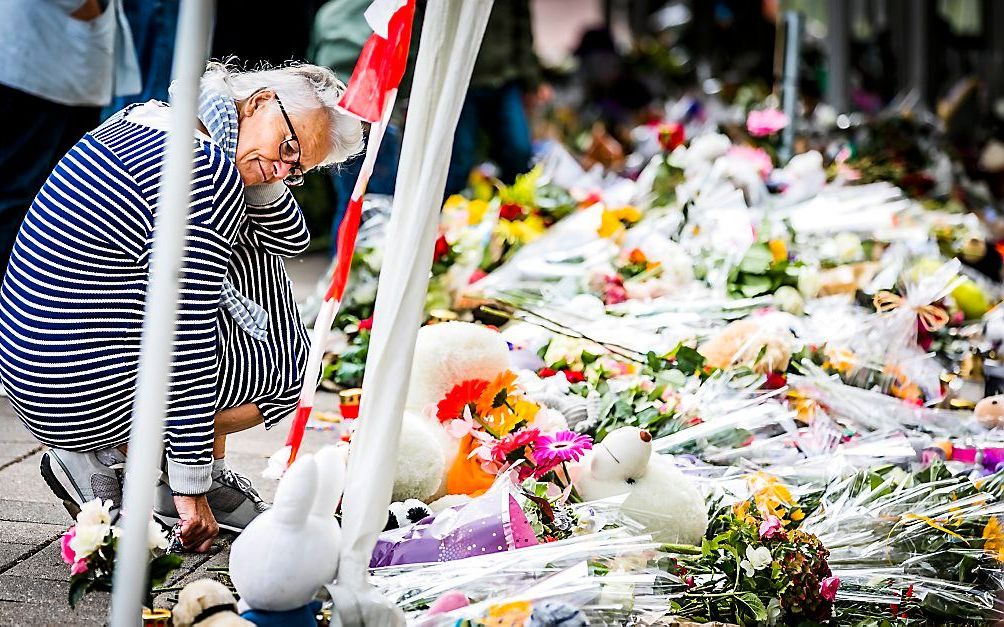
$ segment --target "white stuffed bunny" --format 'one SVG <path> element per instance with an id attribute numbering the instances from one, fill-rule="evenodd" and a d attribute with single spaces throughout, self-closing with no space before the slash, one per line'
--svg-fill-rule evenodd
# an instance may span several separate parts
<path id="1" fill-rule="evenodd" d="M 674 466 L 669 459 L 652 451 L 652 437 L 648 432 L 634 427 L 623 427 L 610 433 L 586 455 L 573 474 L 573 481 L 580 495 L 586 500 L 597 500 L 627 494 L 621 508 L 631 518 L 645 525 L 656 541 L 675 543 L 699 544 L 707 529 L 708 521 L 705 500 L 694 484 Z"/>
<path id="2" fill-rule="evenodd" d="M 307 608 L 321 587 L 333 581 L 337 573 L 340 553 L 341 533 L 334 514 L 344 488 L 345 452 L 335 447 L 326 447 L 313 456 L 305 454 L 294 462 L 280 481 L 273 506 L 257 517 L 233 543 L 230 558 L 230 577 L 241 598 L 241 607 L 251 609 L 242 615 L 258 625 L 279 624 L 291 625 L 312 624 L 312 612 Z"/>

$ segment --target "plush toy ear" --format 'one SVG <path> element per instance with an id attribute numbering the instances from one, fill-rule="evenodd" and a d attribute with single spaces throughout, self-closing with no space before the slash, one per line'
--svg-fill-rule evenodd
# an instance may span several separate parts
<path id="1" fill-rule="evenodd" d="M 343 492 L 346 472 L 347 448 L 343 446 L 333 446 L 329 445 L 321 449 L 315 456 L 318 475 L 318 490 L 313 509 L 313 513 L 325 517 L 333 516 Z"/>
<path id="2" fill-rule="evenodd" d="M 289 468 L 279 483 L 271 510 L 278 521 L 285 524 L 298 526 L 304 524 L 314 505 L 317 488 L 317 465 L 312 455 L 306 455 L 297 459 Z"/>

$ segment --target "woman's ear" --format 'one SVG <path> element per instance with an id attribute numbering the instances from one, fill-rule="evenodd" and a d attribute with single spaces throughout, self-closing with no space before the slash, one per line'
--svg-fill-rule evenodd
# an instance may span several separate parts
<path id="1" fill-rule="evenodd" d="M 253 94 L 245 100 L 241 108 L 244 117 L 249 117 L 264 106 L 275 97 L 275 92 L 271 89 L 261 89 Z"/>

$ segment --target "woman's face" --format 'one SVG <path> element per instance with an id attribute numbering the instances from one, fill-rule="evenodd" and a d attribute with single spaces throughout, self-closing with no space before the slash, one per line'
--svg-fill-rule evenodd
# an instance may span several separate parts
<path id="1" fill-rule="evenodd" d="M 292 138 L 292 132 L 275 101 L 275 91 L 263 90 L 238 103 L 239 129 L 236 157 L 236 164 L 243 182 L 246 186 L 275 183 L 283 180 L 294 166 L 281 160 L 279 155 L 281 142 Z M 300 167 L 305 172 L 320 164 L 329 151 L 329 133 L 327 115 L 321 110 L 315 109 L 304 115 L 288 114 L 300 146 Z"/>

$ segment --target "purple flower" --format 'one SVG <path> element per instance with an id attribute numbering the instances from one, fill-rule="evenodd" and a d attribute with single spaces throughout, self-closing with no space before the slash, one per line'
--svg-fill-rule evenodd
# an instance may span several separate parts
<path id="1" fill-rule="evenodd" d="M 586 451 L 592 448 L 592 442 L 591 437 L 566 430 L 550 435 L 541 435 L 534 441 L 533 450 L 534 461 L 540 466 L 555 465 L 568 461 L 576 461 L 582 457 Z"/>
<path id="2" fill-rule="evenodd" d="M 783 533 L 783 527 L 781 521 L 778 517 L 769 514 L 759 527 L 759 534 L 762 539 L 771 539 Z"/>
<path id="3" fill-rule="evenodd" d="M 832 602 L 835 598 L 840 585 L 840 578 L 830 576 L 824 579 L 820 582 L 819 589 L 820 596 L 821 596 L 826 600 Z"/>
<path id="4" fill-rule="evenodd" d="M 776 133 L 786 127 L 790 121 L 787 115 L 778 109 L 767 109 L 763 110 L 754 110 L 749 112 L 746 125 L 748 132 L 755 137 L 764 137 Z"/>

